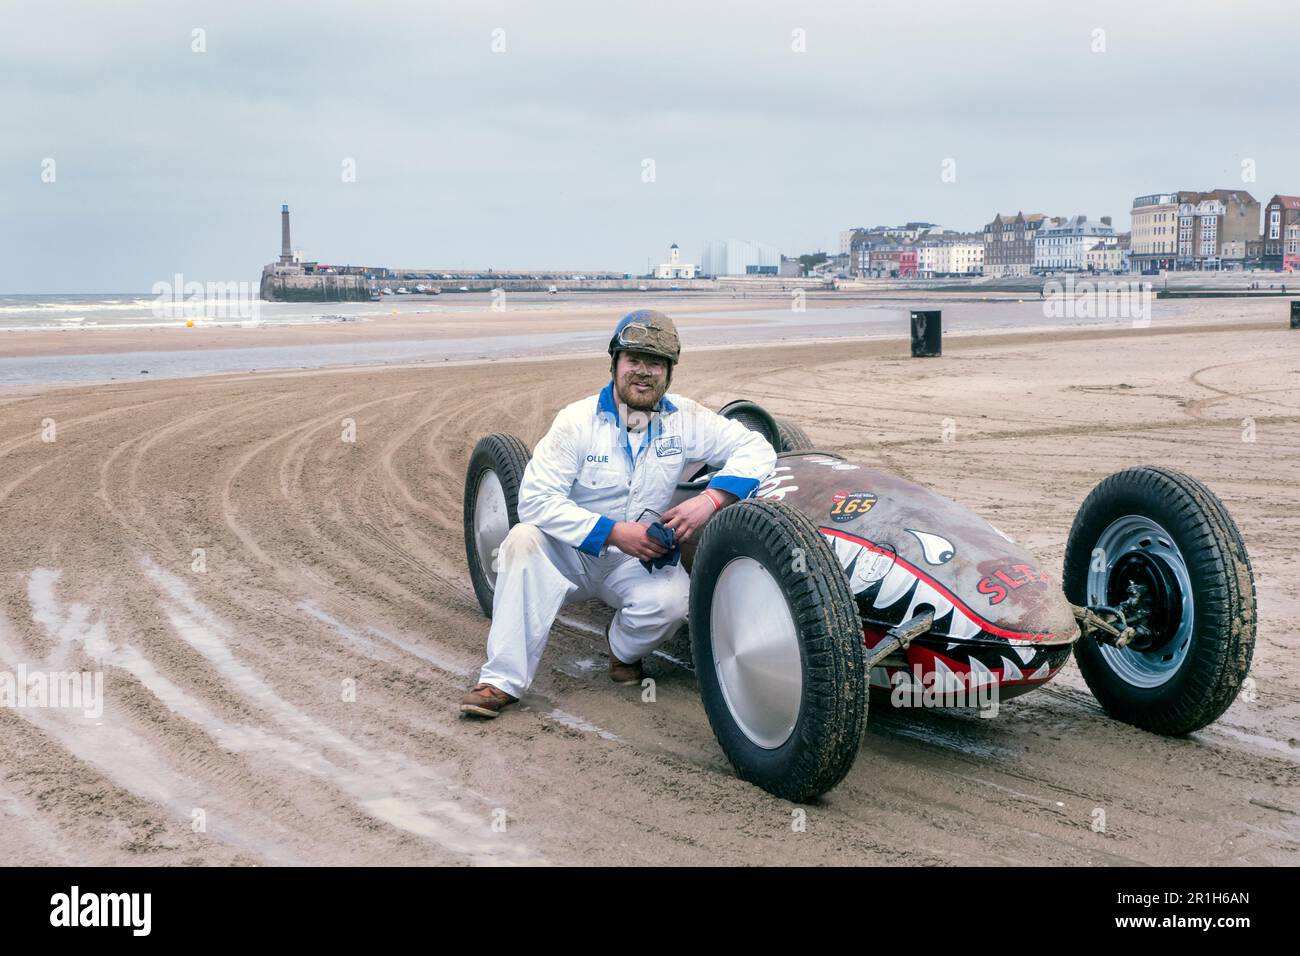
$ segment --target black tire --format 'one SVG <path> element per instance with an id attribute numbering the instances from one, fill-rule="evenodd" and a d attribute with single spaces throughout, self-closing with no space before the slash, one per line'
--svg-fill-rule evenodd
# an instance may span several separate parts
<path id="1" fill-rule="evenodd" d="M 722 417 L 740 422 L 746 428 L 762 435 L 776 450 L 780 450 L 781 436 L 777 420 L 759 404 L 745 400 L 735 400 L 723 406 L 718 413 Z"/>
<path id="2" fill-rule="evenodd" d="M 1182 560 L 1191 594 L 1191 621 L 1183 637 L 1140 650 L 1104 648 L 1086 635 L 1075 644 L 1076 661 L 1091 691 L 1108 713 L 1120 720 L 1162 735 L 1183 735 L 1204 727 L 1219 717 L 1233 702 L 1249 670 L 1256 634 L 1255 583 L 1244 540 L 1221 501 L 1201 482 L 1173 470 L 1146 466 L 1119 471 L 1102 481 L 1083 502 L 1069 534 L 1062 575 L 1068 599 L 1077 605 L 1118 603 L 1122 586 L 1148 564 L 1162 568 L 1163 582 L 1150 589 L 1155 595 L 1168 588 L 1178 597 L 1151 604 L 1172 609 L 1163 617 L 1155 618 L 1157 635 L 1174 634 L 1181 619 L 1182 592 L 1165 558 L 1151 559 L 1144 547 L 1164 548 L 1158 534 L 1153 545 L 1114 550 L 1135 556 L 1138 572 L 1126 571 L 1122 554 L 1093 556 L 1108 528 L 1129 517 L 1152 520 L 1168 533 Z M 1146 657 L 1127 660 L 1172 661 L 1170 674 L 1157 686 L 1143 686 L 1120 672 L 1128 666 L 1123 655 L 1142 654 Z M 1089 587 L 1090 568 L 1095 568 L 1092 592 Z"/>
<path id="3" fill-rule="evenodd" d="M 834 552 L 809 518 L 780 501 L 749 499 L 728 507 L 704 527 L 692 572 L 689 624 L 693 655 L 703 703 L 715 737 L 740 777 L 775 795 L 793 801 L 807 801 L 831 789 L 845 777 L 856 758 L 866 724 L 867 693 L 862 630 L 851 590 Z M 798 634 L 802 691 L 792 732 L 779 747 L 767 750 L 753 742 L 737 723 L 722 692 L 714 654 L 711 621 L 715 584 L 726 565 L 737 557 L 752 557 L 775 579 L 790 610 Z M 804 555 L 804 568 L 797 569 L 791 555 Z"/>
<path id="4" fill-rule="evenodd" d="M 527 446 L 515 436 L 498 432 L 481 438 L 471 452 L 465 480 L 463 517 L 466 552 L 473 588 L 485 615 L 491 618 L 494 592 L 494 577 L 489 568 L 494 555 L 480 555 L 474 527 L 475 505 L 480 484 L 489 471 L 494 473 L 500 482 L 506 505 L 509 528 L 518 523 L 517 505 L 520 483 L 531 454 Z"/>
<path id="5" fill-rule="evenodd" d="M 789 419 L 775 418 L 780 440 L 780 446 L 775 449 L 779 452 L 805 451 L 813 450 L 814 446 L 811 440 L 801 427 Z"/>

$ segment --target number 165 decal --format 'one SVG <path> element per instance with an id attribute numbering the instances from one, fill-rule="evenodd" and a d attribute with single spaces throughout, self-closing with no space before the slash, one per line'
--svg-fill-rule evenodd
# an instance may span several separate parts
<path id="1" fill-rule="evenodd" d="M 830 512 L 831 521 L 840 522 L 846 522 L 866 513 L 875 505 L 877 499 L 874 494 L 865 492 L 849 493 L 840 492 L 833 495 L 833 502 Z"/>

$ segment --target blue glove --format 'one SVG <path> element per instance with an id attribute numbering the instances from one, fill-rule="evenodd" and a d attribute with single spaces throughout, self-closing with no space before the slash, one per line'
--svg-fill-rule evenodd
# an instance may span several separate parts
<path id="1" fill-rule="evenodd" d="M 668 566 L 676 566 L 680 557 L 680 549 L 675 543 L 675 531 L 656 521 L 647 528 L 647 535 L 668 549 L 668 553 L 650 561 L 642 560 L 641 562 L 648 572 Z"/>

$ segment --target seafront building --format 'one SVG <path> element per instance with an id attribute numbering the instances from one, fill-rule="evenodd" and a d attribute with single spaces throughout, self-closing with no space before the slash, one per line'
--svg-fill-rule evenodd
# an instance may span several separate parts
<path id="1" fill-rule="evenodd" d="M 775 246 L 753 240 L 705 240 L 699 264 L 699 273 L 706 276 L 779 275 L 782 252 Z"/>
<path id="2" fill-rule="evenodd" d="M 1177 269 L 1208 269 L 1243 268 L 1246 257 L 1246 245 L 1248 241 L 1259 238 L 1261 205 L 1245 190 L 1217 189 L 1200 193 L 1180 193 Z"/>
<path id="3" fill-rule="evenodd" d="M 1089 272 L 1118 274 L 1129 271 L 1129 254 L 1130 234 L 1116 234 L 1115 242 L 1099 241 L 1086 253 L 1085 266 Z"/>
<path id="4" fill-rule="evenodd" d="M 984 275 L 997 277 L 1029 276 L 1034 269 L 1035 238 L 1048 220 L 1044 214 L 1018 212 L 1013 215 L 997 214 L 992 222 L 984 226 Z"/>
<path id="5" fill-rule="evenodd" d="M 1115 245 L 1117 240 L 1111 217 L 1105 216 L 1098 222 L 1091 221 L 1084 214 L 1066 218 L 1054 218 L 1038 230 L 1034 238 L 1033 272 L 1082 271 L 1088 269 L 1088 253 L 1099 244 Z"/>
<path id="6" fill-rule="evenodd" d="M 1131 266 L 1136 271 L 1147 273 L 1157 270 L 1172 268 L 1176 257 L 1177 212 L 1179 204 L 1178 193 L 1158 193 L 1134 198 L 1131 212 L 1132 235 L 1131 246 Z"/>
<path id="7" fill-rule="evenodd" d="M 1160 193 L 1134 198 L 1132 210 L 1132 269 L 1148 274 L 1164 270 L 1209 270 L 1242 269 L 1252 262 L 1251 248 L 1260 238 L 1260 203 L 1246 190 L 1215 189 L 1208 191 L 1184 191 Z"/>
<path id="8" fill-rule="evenodd" d="M 679 246 L 674 242 L 669 249 L 669 262 L 659 264 L 654 271 L 654 277 L 658 279 L 692 279 L 696 277 L 696 265 L 681 262 Z"/>
<path id="9" fill-rule="evenodd" d="M 848 262 L 847 274 L 855 276 L 887 275 L 901 267 L 906 275 L 914 275 L 919 268 L 919 244 L 945 235 L 945 228 L 935 223 L 914 221 L 898 226 L 859 227 L 840 235 L 842 255 L 846 255 Z M 917 266 L 910 266 L 910 257 L 878 256 L 873 266 L 872 251 L 886 252 L 917 251 Z M 843 251 L 847 240 L 847 252 Z"/>
<path id="10" fill-rule="evenodd" d="M 918 249 L 910 243 L 898 243 L 885 246 L 877 246 L 870 251 L 866 276 L 877 278 L 915 278 L 918 273 Z"/>
<path id="11" fill-rule="evenodd" d="M 917 269 L 919 277 L 924 278 L 983 275 L 984 265 L 984 246 L 982 234 L 948 233 L 939 238 L 926 238 L 919 243 Z"/>
<path id="12" fill-rule="evenodd" d="M 1263 207 L 1263 227 L 1259 244 L 1260 265 L 1265 269 L 1292 271 L 1300 269 L 1300 196 L 1284 195 L 1279 194 L 1272 197 Z"/>

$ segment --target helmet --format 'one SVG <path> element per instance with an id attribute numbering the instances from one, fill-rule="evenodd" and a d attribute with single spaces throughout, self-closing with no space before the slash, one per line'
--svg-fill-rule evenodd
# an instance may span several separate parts
<path id="1" fill-rule="evenodd" d="M 620 320 L 609 343 L 608 353 L 613 357 L 620 351 L 634 351 L 647 353 L 663 357 L 672 365 L 676 364 L 680 355 L 680 341 L 673 321 L 665 313 L 645 309 L 631 312 Z"/>

